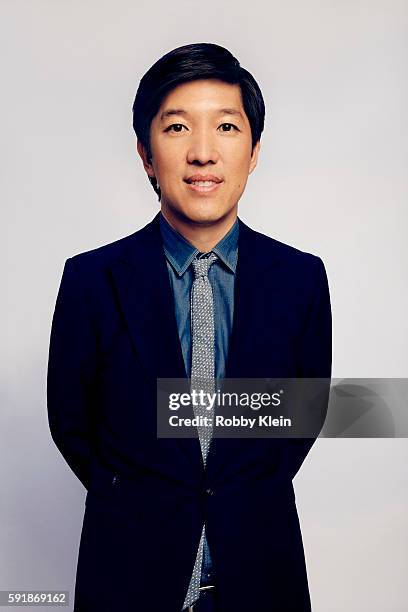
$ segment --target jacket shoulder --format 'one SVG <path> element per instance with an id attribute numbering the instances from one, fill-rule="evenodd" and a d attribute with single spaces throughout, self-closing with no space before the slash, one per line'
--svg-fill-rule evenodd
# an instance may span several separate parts
<path id="1" fill-rule="evenodd" d="M 280 241 L 263 233 L 247 227 L 253 234 L 257 248 L 268 260 L 276 262 L 282 265 L 297 269 L 314 269 L 324 264 L 318 255 L 300 249 L 292 245 Z"/>
<path id="2" fill-rule="evenodd" d="M 89 250 L 74 254 L 68 258 L 70 262 L 74 267 L 82 270 L 97 269 L 103 269 L 118 258 L 121 254 L 127 250 L 129 246 L 141 240 L 152 223 L 150 221 L 147 225 L 130 234 L 111 242 Z"/>

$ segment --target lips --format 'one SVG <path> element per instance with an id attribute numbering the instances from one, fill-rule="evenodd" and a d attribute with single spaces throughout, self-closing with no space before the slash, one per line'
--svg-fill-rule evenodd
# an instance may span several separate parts
<path id="1" fill-rule="evenodd" d="M 221 188 L 221 185 L 224 181 L 218 177 L 214 175 L 201 175 L 197 174 L 191 176 L 187 179 L 185 181 L 189 190 L 194 193 L 198 196 L 203 197 L 214 193 Z"/>
<path id="2" fill-rule="evenodd" d="M 222 179 L 214 175 L 208 174 L 206 175 L 196 174 L 189 177 L 184 181 L 190 184 L 195 184 L 198 186 L 206 186 L 208 187 L 214 184 L 218 184 L 222 182 Z"/>

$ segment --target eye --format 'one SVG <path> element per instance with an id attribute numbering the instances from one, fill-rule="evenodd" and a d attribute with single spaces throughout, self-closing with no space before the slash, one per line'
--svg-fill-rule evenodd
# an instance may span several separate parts
<path id="1" fill-rule="evenodd" d="M 173 130 L 170 128 L 181 128 L 185 127 L 184 125 L 180 124 L 172 124 L 164 130 L 165 132 L 172 131 L 177 132 L 175 133 L 179 133 L 183 130 L 177 129 Z"/>
<path id="2" fill-rule="evenodd" d="M 239 131 L 239 129 L 234 124 L 228 123 L 224 123 L 219 127 L 228 126 L 229 128 L 233 128 L 234 130 Z M 233 130 L 228 129 L 226 130 L 222 130 L 220 131 L 229 132 Z"/>

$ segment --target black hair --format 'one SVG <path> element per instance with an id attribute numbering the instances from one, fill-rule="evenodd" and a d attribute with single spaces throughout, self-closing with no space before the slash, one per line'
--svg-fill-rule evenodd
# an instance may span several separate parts
<path id="1" fill-rule="evenodd" d="M 133 127 L 138 139 L 145 149 L 150 160 L 151 158 L 150 133 L 151 121 L 157 113 L 165 96 L 178 85 L 190 81 L 201 79 L 218 79 L 228 83 L 240 85 L 243 106 L 251 127 L 252 141 L 252 150 L 260 139 L 264 126 L 265 107 L 263 97 L 260 89 L 254 78 L 248 71 L 241 67 L 239 61 L 224 47 L 210 43 L 197 43 L 182 46 L 175 49 L 162 56 L 146 73 L 141 79 L 133 105 Z M 160 201 L 161 196 L 160 189 L 154 177 L 148 177 Z"/>

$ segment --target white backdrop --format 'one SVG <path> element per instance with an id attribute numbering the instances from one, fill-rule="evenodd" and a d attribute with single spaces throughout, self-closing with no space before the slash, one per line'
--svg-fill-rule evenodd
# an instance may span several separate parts
<path id="1" fill-rule="evenodd" d="M 257 79 L 266 101 L 266 121 L 258 167 L 250 177 L 238 213 L 250 227 L 321 257 L 326 265 L 331 290 L 334 332 L 333 377 L 408 377 L 408 333 L 407 248 L 407 97 L 408 5 L 399 0 L 251 1 L 138 3 L 130 0 L 102 1 L 1 0 L 1 39 L 1 197 L 5 218 L 2 235 L 3 323 L 1 350 L 1 422 L 0 589 L 60 589 L 73 591 L 85 491 L 69 470 L 49 436 L 45 400 L 48 343 L 52 313 L 65 258 L 118 239 L 145 225 L 158 210 L 158 202 L 137 156 L 130 109 L 140 78 L 156 59 L 174 47 L 193 42 L 213 42 L 226 46 Z M 408 608 L 406 577 L 408 570 L 408 440 L 330 440 L 318 440 L 295 480 L 314 612 L 405 612 Z"/>

